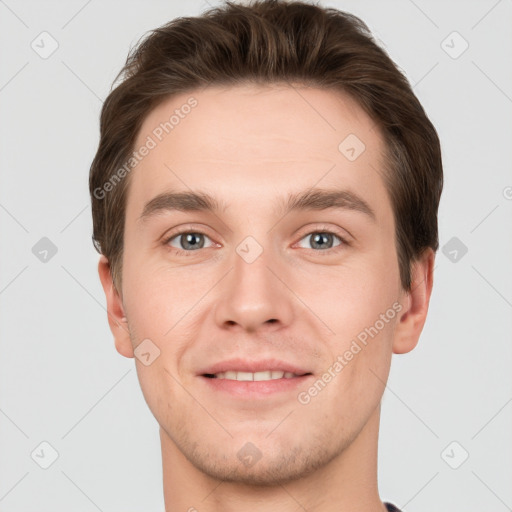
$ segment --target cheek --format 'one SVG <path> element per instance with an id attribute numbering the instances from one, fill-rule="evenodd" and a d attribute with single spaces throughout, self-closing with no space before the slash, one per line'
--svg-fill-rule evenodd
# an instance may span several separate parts
<path id="1" fill-rule="evenodd" d="M 392 257 L 379 255 L 376 250 L 365 255 L 355 254 L 337 267 L 332 266 L 314 269 L 306 266 L 295 273 L 291 287 L 298 291 L 301 299 L 311 311 L 315 312 L 327 328 L 326 334 L 334 336 L 341 342 L 356 335 L 367 327 L 372 326 L 388 309 L 392 308 L 399 295 L 397 262 Z"/>
<path id="2" fill-rule="evenodd" d="M 348 403 L 370 411 L 381 398 L 391 359 L 394 330 L 401 306 L 399 302 L 398 267 L 392 253 L 373 252 L 362 255 L 358 255 L 334 272 L 324 270 L 324 275 L 311 277 L 307 287 L 301 290 L 313 289 L 315 282 L 317 293 L 311 293 L 306 297 L 301 297 L 321 319 L 329 329 L 325 338 L 330 361 L 328 365 L 339 363 L 336 367 L 331 367 L 331 373 L 335 373 L 334 383 L 326 395 L 336 403 Z M 318 286 L 321 281 L 322 287 Z"/>
<path id="3" fill-rule="evenodd" d="M 147 405 L 157 420 L 161 425 L 166 424 L 167 418 L 169 414 L 174 412 L 175 404 L 179 403 L 178 399 L 180 390 L 173 377 L 176 372 L 172 369 L 168 369 L 165 357 L 161 354 L 151 365 L 146 366 L 137 361 L 137 373 L 140 387 Z"/>
<path id="4" fill-rule="evenodd" d="M 173 377 L 178 377 L 178 366 L 183 354 L 190 342 L 186 330 L 201 311 L 197 303 L 203 293 L 198 294 L 197 286 L 189 286 L 190 277 L 171 275 L 172 270 L 149 265 L 144 266 L 131 263 L 126 268 L 125 288 L 123 288 L 125 309 L 128 319 L 132 344 L 135 348 L 144 340 L 149 339 L 155 346 L 155 350 L 159 355 L 148 368 L 137 361 L 137 369 L 145 394 L 147 389 L 154 388 L 154 393 L 148 392 L 148 396 L 158 396 L 158 390 L 166 389 L 175 382 Z"/>
<path id="5" fill-rule="evenodd" d="M 182 286 L 179 281 L 170 279 L 169 269 L 156 269 L 151 263 L 143 259 L 134 257 L 130 261 L 126 261 L 123 271 L 123 295 L 127 314 L 140 335 L 144 337 L 151 337 L 151 335 L 161 338 L 172 327 L 174 317 L 178 316 L 187 297 L 188 289 Z"/>
<path id="6" fill-rule="evenodd" d="M 319 415 L 324 408 L 335 408 L 332 412 L 347 431 L 358 430 L 379 403 L 382 398 L 388 376 L 391 361 L 393 333 L 397 317 L 395 309 L 384 309 L 384 320 L 369 313 L 369 309 L 361 308 L 357 319 L 347 316 L 346 322 L 339 321 L 337 334 L 328 342 L 331 358 L 319 379 L 325 381 L 329 380 L 316 405 Z"/>

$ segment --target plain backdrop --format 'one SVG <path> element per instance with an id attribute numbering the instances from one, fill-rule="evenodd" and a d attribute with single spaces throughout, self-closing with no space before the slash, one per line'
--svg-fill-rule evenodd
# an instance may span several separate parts
<path id="1" fill-rule="evenodd" d="M 62 1 L 0 0 L 0 225 L 2 234 L 0 276 L 0 512 L 164 512 L 158 426 L 142 397 L 133 360 L 122 357 L 115 350 L 106 315 L 104 297 L 97 274 L 98 255 L 94 250 L 87 174 L 99 140 L 99 110 L 129 50 L 147 32 L 180 15 L 196 15 L 219 2 L 83 0 Z M 440 243 L 429 315 L 417 348 L 407 355 L 393 355 L 391 373 L 383 400 L 379 456 L 379 486 L 381 497 L 409 512 L 471 512 L 512 510 L 512 227 L 512 1 L 334 0 L 319 2 L 360 16 L 406 75 L 441 137 L 444 162 L 445 185 L 439 213 Z"/>

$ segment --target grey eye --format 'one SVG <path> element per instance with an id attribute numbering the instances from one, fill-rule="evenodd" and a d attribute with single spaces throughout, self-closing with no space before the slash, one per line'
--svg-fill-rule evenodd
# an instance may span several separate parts
<path id="1" fill-rule="evenodd" d="M 333 239 L 337 238 L 341 243 L 342 239 L 333 233 L 327 232 L 321 231 L 323 232 L 313 232 L 305 236 L 302 240 L 310 239 L 311 249 L 316 249 L 325 250 L 334 247 L 333 243 Z"/>
<path id="2" fill-rule="evenodd" d="M 192 251 L 200 249 L 205 246 L 205 238 L 210 238 L 202 233 L 194 232 L 184 232 L 176 235 L 169 239 L 168 243 L 173 247 L 183 250 L 188 251 Z M 173 242 L 177 241 L 179 245 L 177 246 Z"/>

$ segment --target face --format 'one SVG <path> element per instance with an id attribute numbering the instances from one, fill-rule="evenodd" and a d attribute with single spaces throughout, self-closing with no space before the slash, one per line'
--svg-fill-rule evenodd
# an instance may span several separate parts
<path id="1" fill-rule="evenodd" d="M 401 290 L 391 204 L 382 178 L 384 142 L 376 126 L 355 102 L 339 93 L 311 88 L 246 85 L 228 88 L 214 87 L 174 97 L 148 114 L 136 140 L 137 149 L 151 138 L 157 143 L 131 173 L 125 220 L 122 293 L 108 296 L 111 314 L 127 317 L 126 331 L 114 326 L 117 350 L 128 358 L 144 339 L 144 356 L 135 360 L 143 394 L 169 446 L 205 474 L 224 480 L 262 484 L 288 481 L 308 473 L 343 453 L 378 409 L 389 370 L 391 352 L 410 350 L 419 336 L 418 321 L 404 334 L 412 297 Z M 169 133 L 157 129 L 193 97 L 197 103 L 193 108 L 180 109 L 180 119 Z M 207 194 L 216 208 L 184 195 Z M 401 347 L 395 346 L 399 329 L 404 330 Z M 101 276 L 105 289 L 109 276 Z M 302 201 L 291 202 L 309 192 Z"/>

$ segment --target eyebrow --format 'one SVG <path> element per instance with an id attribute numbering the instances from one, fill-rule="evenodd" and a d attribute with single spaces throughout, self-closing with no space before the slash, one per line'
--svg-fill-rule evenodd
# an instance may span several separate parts
<path id="1" fill-rule="evenodd" d="M 354 192 L 347 190 L 322 189 L 317 188 L 306 191 L 289 195 L 278 202 L 275 209 L 276 214 L 284 216 L 293 211 L 309 210 L 343 209 L 356 211 L 365 214 L 375 223 L 376 215 L 374 211 L 366 201 Z M 170 211 L 205 211 L 215 213 L 225 210 L 228 205 L 207 193 L 199 191 L 185 192 L 165 192 L 158 195 L 145 204 L 143 211 L 138 220 L 143 223 L 158 214 Z"/>

